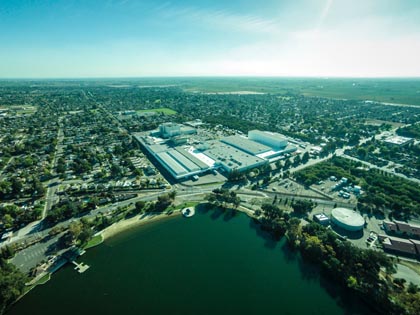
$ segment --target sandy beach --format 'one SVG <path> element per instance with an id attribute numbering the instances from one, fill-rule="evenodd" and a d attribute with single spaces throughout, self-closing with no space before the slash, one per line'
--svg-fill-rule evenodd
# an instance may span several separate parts
<path id="1" fill-rule="evenodd" d="M 104 239 L 105 240 L 123 231 L 140 226 L 153 222 L 170 218 L 181 215 L 181 211 L 175 211 L 169 215 L 165 213 L 161 214 L 154 214 L 146 215 L 142 214 L 125 220 L 122 220 L 113 224 L 102 231 L 101 234 Z"/>
<path id="2" fill-rule="evenodd" d="M 154 222 L 171 218 L 182 215 L 181 209 L 175 211 L 169 215 L 165 213 L 154 214 L 144 215 L 146 214 L 141 214 L 128 219 L 117 222 L 106 228 L 100 232 L 99 232 L 102 236 L 104 240 L 108 239 L 117 234 L 124 231 Z M 244 213 L 250 217 L 255 218 L 254 211 L 243 206 L 239 206 L 237 210 Z"/>

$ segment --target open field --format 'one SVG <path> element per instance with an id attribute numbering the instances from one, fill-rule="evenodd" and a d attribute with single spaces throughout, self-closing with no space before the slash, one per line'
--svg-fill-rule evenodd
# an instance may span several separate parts
<path id="1" fill-rule="evenodd" d="M 103 242 L 103 238 L 101 234 L 100 234 L 94 237 L 88 242 L 84 248 L 84 249 L 88 249 L 96 246 L 102 243 Z"/>
<path id="2" fill-rule="evenodd" d="M 420 89 L 419 87 L 420 79 L 416 78 L 410 79 L 381 79 L 341 78 L 250 78 L 196 78 L 189 81 L 185 80 L 183 86 L 185 91 L 211 93 L 220 92 L 229 92 L 243 90 L 264 93 L 280 93 L 284 94 L 288 93 L 301 94 L 308 96 L 326 97 L 340 99 L 368 100 L 380 102 L 403 104 L 420 105 Z"/>
<path id="3" fill-rule="evenodd" d="M 155 109 L 151 109 L 137 110 L 138 113 L 146 112 L 150 112 L 163 113 L 165 115 L 174 115 L 178 113 L 176 111 L 169 108 L 153 108 Z"/>
<path id="4" fill-rule="evenodd" d="M 392 128 L 398 128 L 404 126 L 404 125 L 405 124 L 396 122 L 381 120 L 376 120 L 372 119 L 370 120 L 366 120 L 365 124 L 370 125 L 377 125 L 379 126 L 383 124 L 388 124 L 392 126 Z"/>
<path id="5" fill-rule="evenodd" d="M 0 105 L 0 110 L 11 110 L 9 111 L 15 112 L 20 115 L 23 114 L 34 114 L 32 113 L 36 112 L 37 108 L 36 106 L 26 105 Z"/>

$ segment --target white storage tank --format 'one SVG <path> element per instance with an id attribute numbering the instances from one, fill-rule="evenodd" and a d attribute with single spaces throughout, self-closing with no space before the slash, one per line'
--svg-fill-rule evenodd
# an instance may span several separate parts
<path id="1" fill-rule="evenodd" d="M 331 219 L 333 223 L 342 228 L 348 231 L 358 231 L 363 229 L 365 222 L 362 216 L 355 211 L 350 209 L 342 208 L 336 208 L 332 210 Z"/>

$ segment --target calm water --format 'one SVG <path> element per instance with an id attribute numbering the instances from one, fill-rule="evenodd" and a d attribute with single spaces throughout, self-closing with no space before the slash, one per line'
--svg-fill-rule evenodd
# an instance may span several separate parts
<path id="1" fill-rule="evenodd" d="M 276 243 L 269 240 L 255 227 L 250 219 L 243 215 L 230 218 L 211 211 L 205 214 L 198 214 L 188 219 L 178 217 L 126 232 L 87 252 L 80 260 L 92 266 L 88 271 L 80 275 L 69 266 L 55 274 L 48 283 L 35 289 L 14 306 L 8 314 L 41 314 L 45 315 L 68 314 L 184 314 L 300 314 L 304 315 L 311 314 L 370 314 L 356 298 L 343 300 L 337 296 L 339 289 L 319 279 L 317 272 L 302 266 L 300 259 L 294 256 L 283 246 L 284 242 Z"/>

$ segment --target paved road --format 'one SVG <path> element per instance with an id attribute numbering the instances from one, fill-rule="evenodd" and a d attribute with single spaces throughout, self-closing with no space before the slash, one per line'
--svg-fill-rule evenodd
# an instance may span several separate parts
<path id="1" fill-rule="evenodd" d="M 55 147 L 53 160 L 51 163 L 51 174 L 54 177 L 47 182 L 47 190 L 45 200 L 45 205 L 42 214 L 42 221 L 46 217 L 47 213 L 52 207 L 54 203 L 55 198 L 55 194 L 58 188 L 58 185 L 61 181 L 56 177 L 57 175 L 56 171 L 57 161 L 58 156 L 62 151 L 61 145 L 64 139 L 64 134 L 61 123 L 62 117 L 60 117 L 58 121 L 59 123 L 59 128 L 57 132 L 57 143 Z"/>
<path id="2" fill-rule="evenodd" d="M 397 264 L 397 270 L 396 274 L 393 275 L 394 278 L 402 278 L 406 280 L 407 282 L 408 283 L 412 282 L 414 284 L 420 286 L 420 278 L 418 274 L 414 271 L 406 266 L 401 264 Z"/>
<path id="3" fill-rule="evenodd" d="M 379 167 L 373 164 L 347 155 L 343 153 L 341 156 L 348 159 L 358 162 L 362 163 L 362 164 L 367 166 L 370 168 L 378 169 L 382 171 L 386 172 L 390 174 L 407 180 L 420 184 L 420 180 L 415 178 L 411 178 L 406 176 L 403 174 L 395 172 L 385 167 Z"/>

